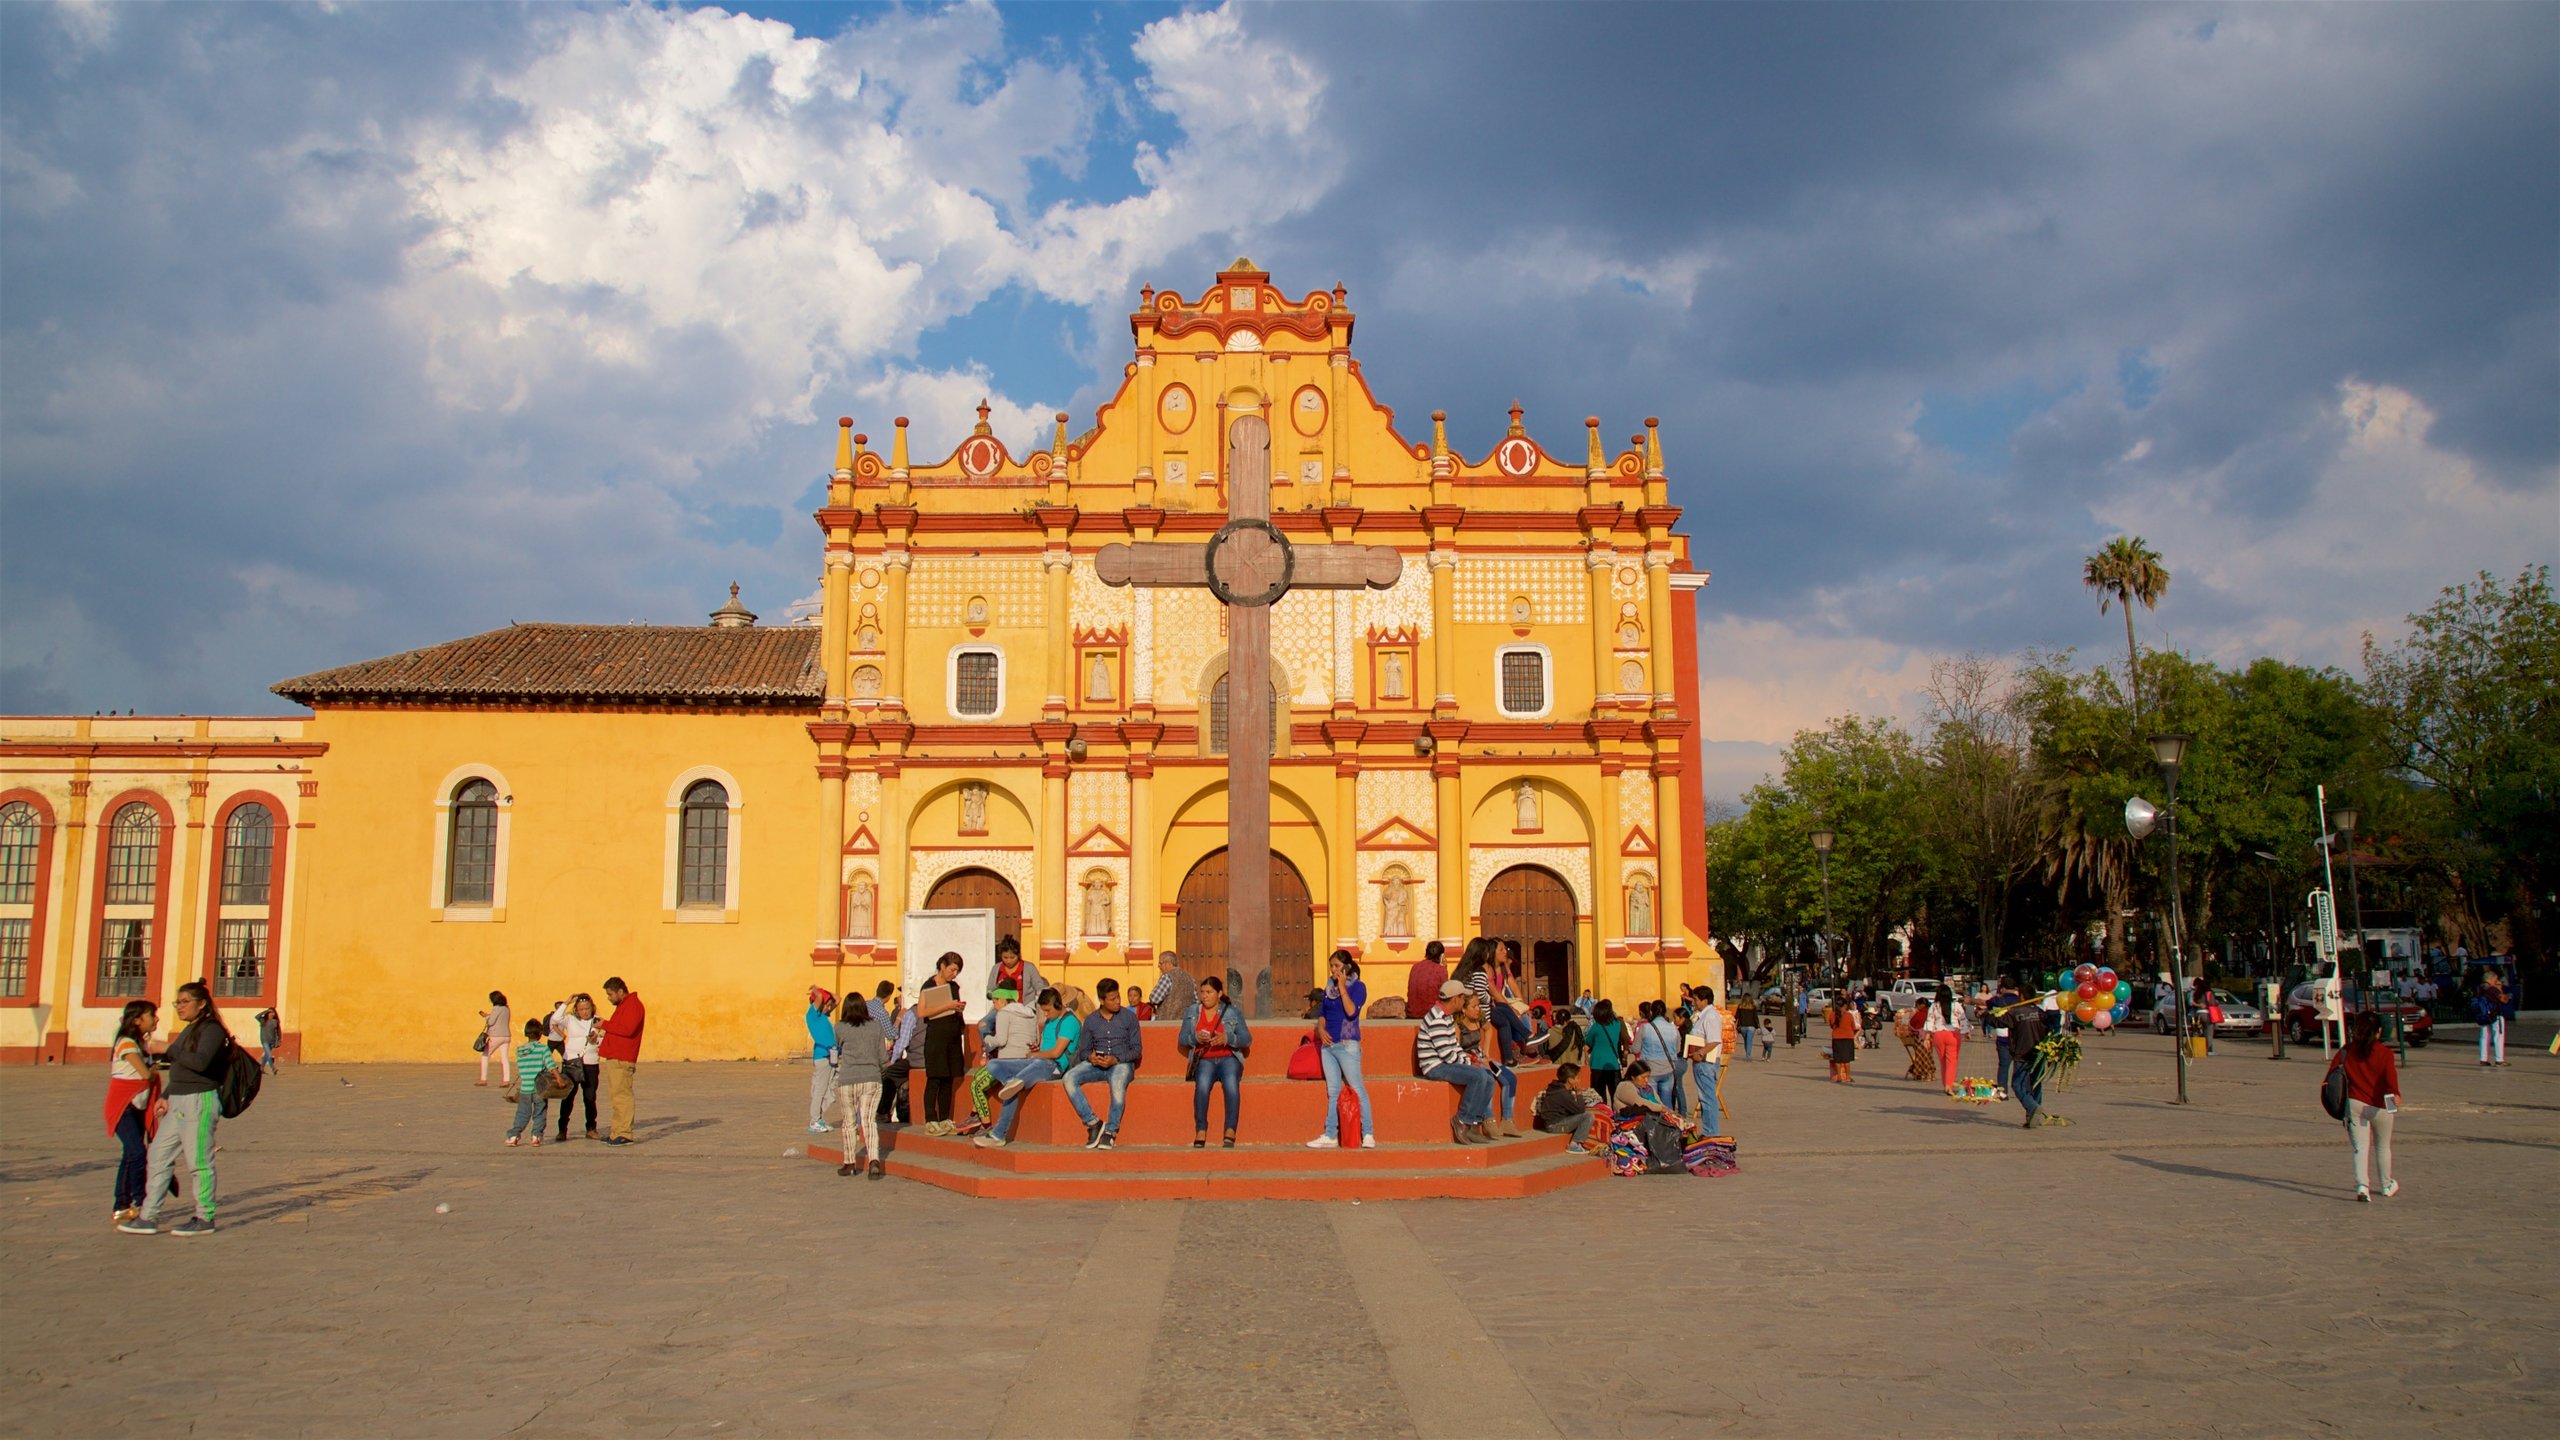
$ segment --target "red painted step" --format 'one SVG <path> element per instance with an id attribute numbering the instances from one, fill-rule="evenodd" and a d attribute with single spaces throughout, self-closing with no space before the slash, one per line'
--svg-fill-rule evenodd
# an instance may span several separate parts
<path id="1" fill-rule="evenodd" d="M 1230 1151 L 1213 1139 L 1206 1147 L 1120 1144 L 1108 1151 L 1084 1149 L 1081 1145 L 1012 1144 L 981 1148 L 968 1136 L 941 1137 L 906 1126 L 889 1137 L 900 1152 L 1009 1172 L 1065 1175 L 1132 1172 L 1363 1171 L 1435 1169 L 1486 1170 L 1564 1153 L 1563 1137 L 1533 1133 L 1518 1139 L 1497 1138 L 1493 1145 L 1457 1145 L 1444 1140 L 1436 1145 L 1383 1144 L 1377 1149 L 1312 1150 L 1301 1144 L 1242 1144 Z M 820 1146 L 838 1143 L 840 1136 L 817 1139 Z"/>
<path id="2" fill-rule="evenodd" d="M 1319 1081 L 1294 1081 L 1249 1073 L 1241 1088 L 1239 1141 L 1250 1143 L 1304 1142 L 1322 1132 L 1327 1107 L 1325 1086 Z M 1364 1076 L 1375 1113 L 1371 1124 L 1380 1143 L 1447 1143 L 1459 1093 L 1447 1083 L 1402 1077 Z M 1186 1144 L 1194 1135 L 1192 1083 L 1181 1080 L 1179 1066 L 1159 1077 L 1151 1065 L 1129 1087 L 1120 1136 L 1125 1145 Z M 1065 1097 L 1063 1082 L 1049 1081 L 1033 1087 L 1023 1100 L 1013 1138 L 1035 1144 L 1082 1145 L 1086 1129 Z M 1513 1115 L 1525 1131 L 1536 1093 L 1552 1078 L 1550 1068 L 1522 1069 Z M 1224 1120 L 1224 1091 L 1213 1089 L 1208 1100 L 1211 1143 L 1220 1138 Z M 1086 1088 L 1086 1098 L 1098 1117 L 1107 1113 L 1109 1088 L 1097 1083 Z M 923 1076 L 914 1075 L 910 1084 L 910 1114 L 923 1115 Z M 955 1107 L 966 1110 L 962 1091 L 954 1086 Z"/>
<path id="3" fill-rule="evenodd" d="M 884 1173 L 979 1198 L 1114 1201 L 1153 1199 L 1303 1200 L 1307 1201 L 1523 1198 L 1607 1177 L 1603 1160 L 1554 1151 L 1517 1163 L 1493 1167 L 1414 1163 L 1488 1147 L 1349 1152 L 1350 1156 L 1398 1155 L 1408 1163 L 1399 1169 L 1344 1169 L 1324 1163 L 1346 1158 L 1344 1152 L 1301 1151 L 1307 1169 L 1236 1168 L 1183 1171 L 1154 1168 L 1161 1154 L 1147 1149 L 1094 1152 L 1128 1165 L 1130 1169 L 1057 1173 L 1039 1169 L 1005 1169 L 977 1163 L 979 1156 L 1006 1156 L 1035 1166 L 1064 1152 L 1031 1149 L 975 1150 L 965 1159 L 900 1138 L 884 1151 Z M 841 1163 L 831 1137 L 806 1147 L 810 1158 Z M 1248 1151 L 1205 1151 L 1232 1159 Z"/>

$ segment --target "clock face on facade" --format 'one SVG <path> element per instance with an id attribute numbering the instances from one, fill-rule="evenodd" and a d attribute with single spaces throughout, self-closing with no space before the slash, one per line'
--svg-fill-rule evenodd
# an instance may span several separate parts
<path id="1" fill-rule="evenodd" d="M 1506 475 L 1516 477 L 1526 476 L 1535 468 L 1537 451 L 1533 443 L 1524 438 L 1515 436 L 1506 439 L 1497 446 L 1495 456 L 1497 467 Z"/>
<path id="2" fill-rule="evenodd" d="M 1300 434 L 1311 437 L 1320 434 L 1324 427 L 1327 413 L 1326 397 L 1321 390 L 1312 385 L 1298 390 L 1291 407 L 1291 421 Z"/>

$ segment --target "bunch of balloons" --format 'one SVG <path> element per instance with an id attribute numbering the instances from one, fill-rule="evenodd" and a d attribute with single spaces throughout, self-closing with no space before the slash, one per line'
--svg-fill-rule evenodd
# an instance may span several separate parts
<path id="1" fill-rule="evenodd" d="M 2064 1007 L 2081 1023 L 2103 1031 L 2126 1019 L 2132 996 L 2132 982 L 2120 978 L 2112 968 L 2082 963 L 2060 982 Z"/>

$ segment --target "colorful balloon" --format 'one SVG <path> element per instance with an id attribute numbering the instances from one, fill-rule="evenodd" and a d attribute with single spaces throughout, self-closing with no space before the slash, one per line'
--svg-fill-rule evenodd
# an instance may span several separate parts
<path id="1" fill-rule="evenodd" d="M 2129 1004 L 2132 994 L 2132 985 L 2130 981 L 2118 980 L 2111 987 L 2119 1005 Z"/>
<path id="2" fill-rule="evenodd" d="M 2097 1000 L 2099 992 L 2098 987 L 2093 979 L 2082 979 L 2076 987 L 2076 993 L 2084 1006 Z"/>
<path id="3" fill-rule="evenodd" d="M 2101 1010 L 2096 1012 L 2091 1023 L 2101 1032 L 2112 1028 L 2116 1018 L 2112 1011 Z"/>
<path id="4" fill-rule="evenodd" d="M 2110 967 L 2101 967 L 2097 973 L 2097 979 L 2102 989 L 2113 989 L 2119 981 L 2118 974 Z"/>
<path id="5" fill-rule="evenodd" d="M 2072 974 L 2075 981 L 2082 982 L 2093 980 L 2098 972 L 2094 964 L 2082 963 L 2074 968 Z"/>

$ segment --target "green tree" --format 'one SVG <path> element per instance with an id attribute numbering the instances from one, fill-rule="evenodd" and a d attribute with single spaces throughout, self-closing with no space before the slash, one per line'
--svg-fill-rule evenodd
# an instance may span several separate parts
<path id="1" fill-rule="evenodd" d="M 2121 605 L 2126 629 L 2128 653 L 2128 678 L 2134 714 L 2141 715 L 2142 701 L 2132 607 L 2137 602 L 2154 611 L 2172 579 L 2158 555 L 2140 536 L 2118 536 L 2084 561 L 2084 585 L 2097 593 L 2102 615 L 2112 603 Z"/>
<path id="2" fill-rule="evenodd" d="M 2002 666 L 1969 654 L 1934 665 L 1927 692 L 1930 724 L 1924 753 L 1926 765 L 1920 808 L 1931 855 L 1952 894 L 1972 910 L 1978 931 L 1982 974 L 1995 976 L 2002 967 L 2011 899 L 2018 886 L 2035 872 L 2040 861 L 2040 789 L 2034 772 L 2027 718 Z"/>
<path id="3" fill-rule="evenodd" d="M 2560 888 L 2560 605 L 2555 605 L 2548 566 L 2538 566 L 2503 585 L 2488 573 L 2445 589 L 2432 607 L 2409 617 L 2412 632 L 2399 645 L 2384 647 L 2368 633 L 2362 646 L 2368 693 L 2379 712 L 2389 755 L 2419 786 L 2415 807 L 2423 814 L 2454 884 L 2486 920 L 2505 920 L 2519 955 L 2543 964 L 2555 890 Z"/>

